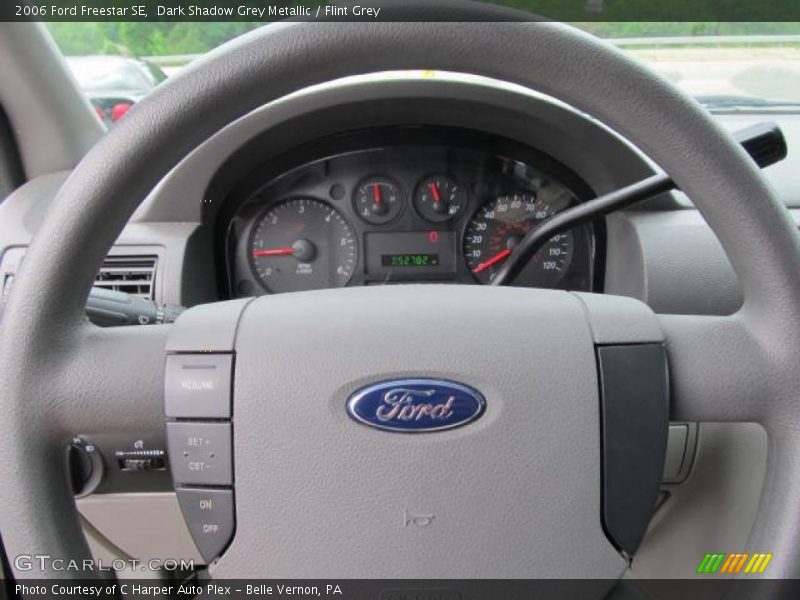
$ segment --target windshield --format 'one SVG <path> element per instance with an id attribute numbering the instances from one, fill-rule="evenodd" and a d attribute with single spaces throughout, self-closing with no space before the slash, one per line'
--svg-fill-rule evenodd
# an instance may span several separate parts
<path id="1" fill-rule="evenodd" d="M 596 22 L 574 24 L 613 43 L 627 53 L 645 62 L 655 71 L 714 111 L 759 110 L 800 111 L 800 22 L 766 23 L 674 22 Z M 257 23 L 229 22 L 61 22 L 48 25 L 53 37 L 70 64 L 82 89 L 92 99 L 102 96 L 117 95 L 124 91 L 132 92 L 128 101 L 134 102 L 167 76 L 175 74 L 198 56 L 243 33 L 261 25 Z"/>
<path id="2" fill-rule="evenodd" d="M 159 77 L 143 62 L 124 58 L 91 56 L 89 57 L 68 57 L 67 61 L 82 90 L 88 92 L 125 91 L 138 92 L 143 94 L 148 92 L 159 82 L 166 78 L 165 74 Z"/>

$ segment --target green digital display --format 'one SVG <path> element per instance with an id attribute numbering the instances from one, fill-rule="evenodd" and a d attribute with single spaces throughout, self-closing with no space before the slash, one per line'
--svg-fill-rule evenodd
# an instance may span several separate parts
<path id="1" fill-rule="evenodd" d="M 401 253 L 403 254 L 383 254 L 381 257 L 381 265 L 384 267 L 435 267 L 440 265 L 439 254 Z"/>

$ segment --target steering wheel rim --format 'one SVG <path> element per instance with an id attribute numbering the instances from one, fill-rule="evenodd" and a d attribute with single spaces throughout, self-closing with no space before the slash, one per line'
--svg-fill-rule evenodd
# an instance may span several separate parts
<path id="1" fill-rule="evenodd" d="M 180 159 L 217 130 L 255 108 L 303 88 L 346 76 L 397 69 L 430 68 L 483 75 L 529 87 L 564 101 L 602 121 L 632 141 L 659 164 L 694 201 L 718 237 L 742 284 L 744 305 L 733 317 L 660 317 L 669 350 L 673 392 L 672 417 L 678 420 L 759 421 L 770 434 L 768 473 L 750 545 L 772 551 L 771 577 L 800 577 L 800 483 L 797 401 L 798 376 L 792 367 L 800 345 L 800 269 L 800 244 L 790 216 L 747 155 L 697 104 L 612 47 L 564 25 L 549 23 L 413 23 L 381 24 L 279 24 L 253 32 L 209 54 L 140 103 L 86 157 L 63 186 L 45 222 L 30 247 L 5 314 L 0 347 L 0 403 L 7 417 L 0 424 L 0 449 L 12 467 L 0 475 L 4 490 L 3 539 L 9 554 L 43 553 L 79 559 L 89 557 L 63 470 L 63 444 L 78 430 L 161 428 L 163 415 L 163 356 L 167 327 L 98 330 L 85 321 L 82 308 L 98 266 L 141 199 Z M 64 572 L 15 572 L 19 576 L 61 576 Z M 134 360 L 138 370 L 118 368 Z"/>

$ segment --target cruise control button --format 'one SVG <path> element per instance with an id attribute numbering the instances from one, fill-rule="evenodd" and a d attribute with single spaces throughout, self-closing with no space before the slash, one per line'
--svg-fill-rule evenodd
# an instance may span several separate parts
<path id="1" fill-rule="evenodd" d="M 165 411 L 167 417 L 190 418 L 229 418 L 231 414 L 232 354 L 176 354 L 167 356 L 165 376 Z"/>
<path id="2" fill-rule="evenodd" d="M 177 488 L 176 493 L 189 530 L 201 555 L 206 562 L 210 562 L 220 555 L 229 542 L 233 534 L 234 526 L 234 513 L 233 494 L 232 490 L 186 488 Z"/>
<path id="3" fill-rule="evenodd" d="M 167 422 L 167 439 L 173 479 L 176 484 L 204 485 L 232 485 L 232 450 L 231 423 Z"/>

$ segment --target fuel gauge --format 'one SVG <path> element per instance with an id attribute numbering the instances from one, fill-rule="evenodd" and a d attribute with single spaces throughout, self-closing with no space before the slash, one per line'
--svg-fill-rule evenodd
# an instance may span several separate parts
<path id="1" fill-rule="evenodd" d="M 466 192 L 454 179 L 445 175 L 433 175 L 421 180 L 417 186 L 414 198 L 414 205 L 422 217 L 431 222 L 444 222 L 455 218 L 460 215 L 466 204 Z"/>

